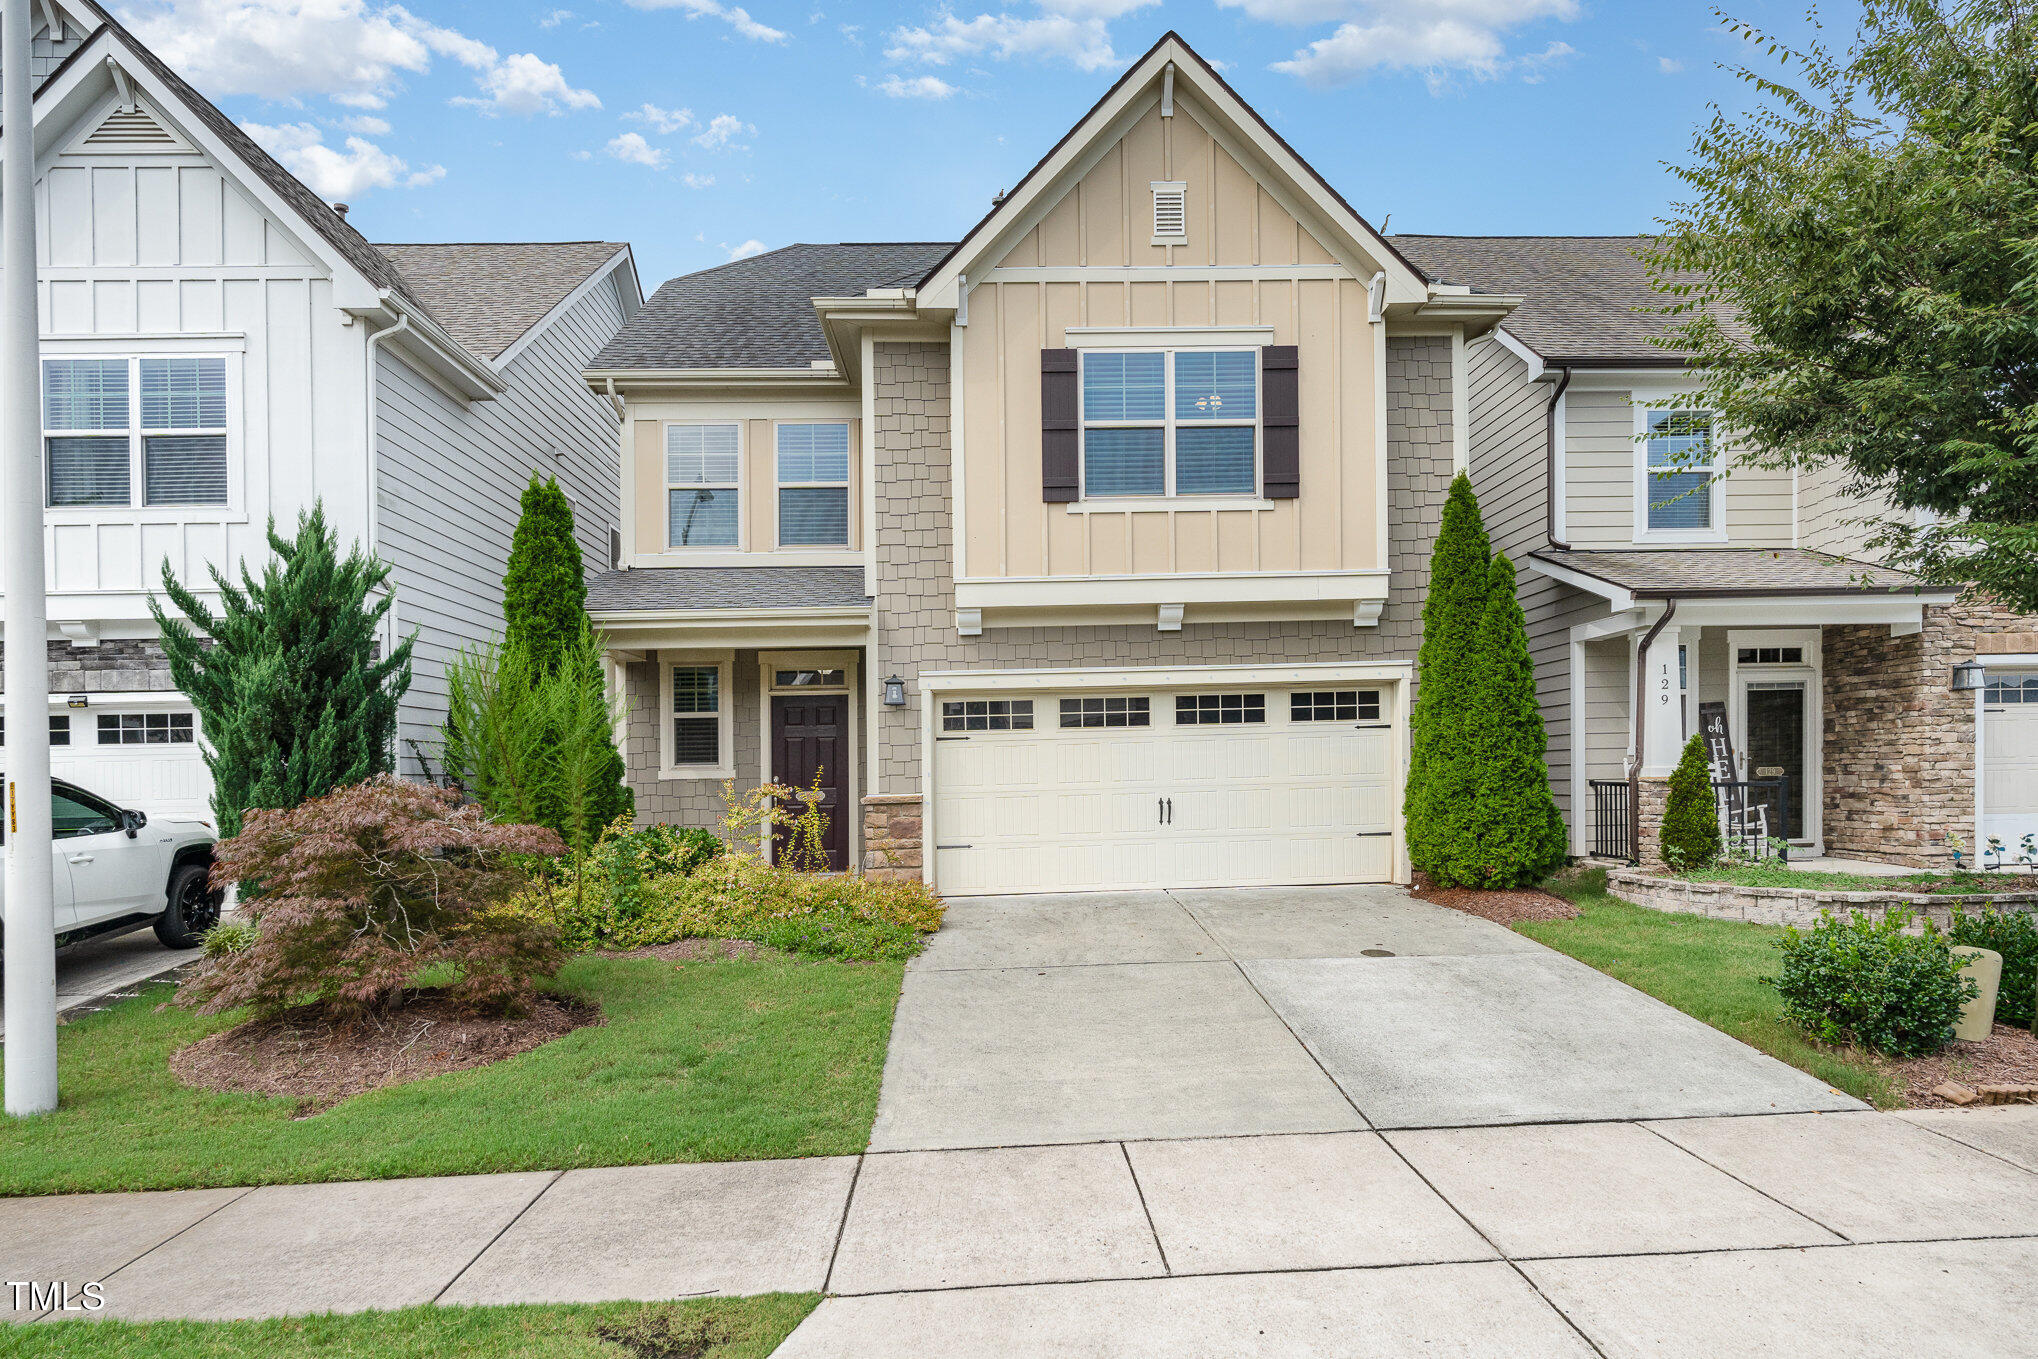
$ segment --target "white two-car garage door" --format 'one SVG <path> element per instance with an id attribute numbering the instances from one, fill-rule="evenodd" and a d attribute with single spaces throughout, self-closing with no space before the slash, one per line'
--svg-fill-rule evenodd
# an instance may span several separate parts
<path id="1" fill-rule="evenodd" d="M 1394 873 L 1401 742 L 1392 685 L 1305 687 L 1057 694 L 943 693 L 936 704 L 931 831 L 937 890 L 949 895 L 1052 891 L 1388 881 Z"/>

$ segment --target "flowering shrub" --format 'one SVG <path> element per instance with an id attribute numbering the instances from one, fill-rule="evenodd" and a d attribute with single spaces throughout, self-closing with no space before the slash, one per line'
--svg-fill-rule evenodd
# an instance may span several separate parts
<path id="1" fill-rule="evenodd" d="M 478 806 L 462 806 L 453 792 L 384 775 L 285 810 L 250 810 L 241 833 L 218 846 L 214 880 L 260 884 L 241 907 L 255 937 L 242 948 L 216 953 L 209 968 L 185 988 L 184 998 L 211 1013 L 248 1005 L 263 1017 L 317 1002 L 338 1019 L 394 1008 L 428 968 L 449 974 L 444 992 L 478 1007 L 514 1007 L 528 1000 L 537 978 L 553 972 L 564 957 L 557 931 L 543 921 L 503 907 L 526 882 L 525 856 L 558 854 L 564 848 L 555 833 L 540 827 L 494 824 Z"/>

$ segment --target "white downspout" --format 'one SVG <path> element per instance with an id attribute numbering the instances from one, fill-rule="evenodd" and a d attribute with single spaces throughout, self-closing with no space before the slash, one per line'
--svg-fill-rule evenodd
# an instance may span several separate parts
<path id="1" fill-rule="evenodd" d="M 366 342 L 366 411 L 365 415 L 366 455 L 366 551 L 371 558 L 379 558 L 379 464 L 377 439 L 378 349 L 381 342 L 410 330 L 411 318 L 404 313 L 395 324 L 369 335 Z M 398 603 L 393 588 L 390 592 L 391 606 L 384 619 L 384 656 L 393 651 L 398 633 Z M 401 774 L 401 725 L 400 720 L 392 730 L 391 768 Z"/>

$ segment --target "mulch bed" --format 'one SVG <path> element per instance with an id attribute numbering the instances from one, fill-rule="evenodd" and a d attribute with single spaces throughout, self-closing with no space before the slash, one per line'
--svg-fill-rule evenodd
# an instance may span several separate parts
<path id="1" fill-rule="evenodd" d="M 523 1015 L 477 1014 L 439 994 L 413 992 L 405 1004 L 384 1015 L 337 1023 L 318 1006 L 275 1019 L 250 1021 L 185 1047 L 170 1057 L 170 1069 L 185 1085 L 203 1089 L 298 1098 L 298 1117 L 309 1117 L 360 1093 L 501 1061 L 536 1048 L 578 1028 L 604 1022 L 599 1006 L 545 994 Z"/>
<path id="2" fill-rule="evenodd" d="M 2029 1030 L 1997 1022 L 1989 1038 L 1981 1042 L 1955 1042 L 1934 1056 L 1900 1061 L 1878 1061 L 1878 1065 L 1903 1083 L 1906 1107 L 1941 1108 L 1960 1107 L 1933 1093 L 1934 1087 L 1948 1080 L 1973 1088 L 1986 1084 L 2022 1085 L 2038 1083 L 2038 1038 Z M 1978 1104 L 1965 1107 L 1986 1107 Z"/>
<path id="3" fill-rule="evenodd" d="M 754 957 L 763 947 L 750 940 L 730 939 L 688 938 L 665 944 L 628 950 L 602 951 L 596 955 L 604 958 L 625 959 L 645 958 L 676 962 L 707 960 L 733 960 Z"/>
<path id="4" fill-rule="evenodd" d="M 1422 874 L 1417 874 L 1412 894 L 1417 899 L 1478 916 L 1506 926 L 1517 923 L 1568 920 L 1576 917 L 1580 910 L 1573 904 L 1552 894 L 1534 889 L 1512 890 L 1484 890 L 1436 887 L 1428 883 Z"/>

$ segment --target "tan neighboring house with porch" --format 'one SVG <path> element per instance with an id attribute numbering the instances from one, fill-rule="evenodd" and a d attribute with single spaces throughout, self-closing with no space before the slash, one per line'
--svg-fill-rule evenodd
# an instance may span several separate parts
<path id="1" fill-rule="evenodd" d="M 589 384 L 615 400 L 622 421 L 623 511 L 616 569 L 592 581 L 588 606 L 611 641 L 611 676 L 629 700 L 626 761 L 643 816 L 710 825 L 724 780 L 821 785 L 839 864 L 922 875 L 943 893 L 1407 880 L 1400 811 L 1409 701 L 1429 548 L 1450 476 L 1468 460 L 1463 404 L 1469 349 L 1507 312 L 1509 299 L 1431 282 L 1359 216 L 1186 45 L 1171 34 L 1150 50 L 960 242 L 793 246 L 666 283 L 588 366 Z"/>
<path id="2" fill-rule="evenodd" d="M 1431 277 L 1521 299 L 1500 328 L 1472 345 L 1468 359 L 1470 465 L 1494 544 L 1524 566 L 1522 591 L 1550 743 L 1552 783 L 1570 822 L 1573 854 L 1627 857 L 1630 787 L 1638 788 L 1643 857 L 1652 856 L 1666 781 L 1687 738 L 1709 714 L 1724 721 L 1735 780 L 1789 781 L 1789 808 L 1759 791 L 1770 835 L 1790 841 L 1794 853 L 1943 866 L 1955 837 L 1973 853 L 1996 835 L 2013 857 L 2024 835 L 2038 833 L 2038 622 L 1866 561 L 1869 507 L 1842 495 L 1840 475 L 1740 467 L 1706 411 L 1675 404 L 1692 385 L 1676 357 L 1649 343 L 1664 327 L 1633 238 L 1394 237 L 1395 245 Z"/>

